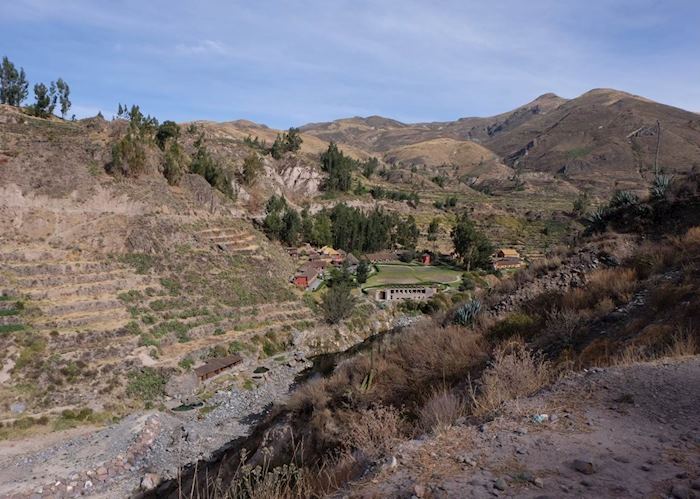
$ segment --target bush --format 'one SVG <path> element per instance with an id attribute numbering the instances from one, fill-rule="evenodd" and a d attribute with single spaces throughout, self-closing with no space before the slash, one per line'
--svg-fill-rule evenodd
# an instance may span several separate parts
<path id="1" fill-rule="evenodd" d="M 493 413 L 505 402 L 517 398 L 532 395 L 550 381 L 550 368 L 548 363 L 529 351 L 523 343 L 511 342 L 497 348 L 489 365 L 482 375 L 478 389 L 471 387 L 471 396 L 474 414 L 481 415 Z"/>
<path id="2" fill-rule="evenodd" d="M 356 300 L 351 294 L 351 290 L 349 286 L 345 285 L 333 285 L 324 295 L 320 307 L 323 313 L 325 320 L 330 324 L 336 324 L 342 320 L 350 316 L 356 304 Z"/>
<path id="3" fill-rule="evenodd" d="M 419 423 L 421 428 L 425 431 L 430 432 L 434 431 L 438 432 L 442 431 L 455 424 L 458 418 L 465 414 L 465 404 L 463 399 L 452 391 L 443 388 L 433 393 L 419 411 Z"/>
<path id="4" fill-rule="evenodd" d="M 496 340 L 505 340 L 513 338 L 515 336 L 520 336 L 527 337 L 532 328 L 536 322 L 533 317 L 525 313 L 516 312 L 509 315 L 504 319 L 499 322 L 489 330 L 489 336 Z"/>
<path id="5" fill-rule="evenodd" d="M 357 412 L 348 425 L 347 445 L 352 449 L 358 450 L 368 459 L 374 461 L 390 454 L 401 439 L 402 433 L 402 422 L 398 411 L 394 407 L 378 406 Z"/>
<path id="6" fill-rule="evenodd" d="M 164 375 L 152 368 L 145 366 L 142 370 L 129 373 L 129 380 L 126 389 L 126 394 L 130 397 L 137 398 L 146 401 L 152 401 L 161 397 L 164 393 L 166 379 Z"/>

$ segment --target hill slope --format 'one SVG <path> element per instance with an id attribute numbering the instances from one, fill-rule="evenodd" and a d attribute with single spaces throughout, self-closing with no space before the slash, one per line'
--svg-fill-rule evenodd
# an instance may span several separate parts
<path id="1" fill-rule="evenodd" d="M 657 121 L 662 125 L 658 164 L 660 168 L 669 173 L 686 172 L 700 164 L 700 115 L 616 90 L 595 89 L 569 101 L 552 94 L 546 94 L 519 108 L 493 117 L 460 119 L 452 122 L 406 124 L 380 117 L 356 118 L 303 126 L 302 130 L 307 134 L 359 148 L 375 153 L 390 154 L 397 149 L 423 143 L 421 157 L 441 156 L 442 142 L 431 142 L 437 139 L 469 140 L 479 143 L 500 157 L 503 163 L 518 170 L 555 174 L 581 188 L 591 188 L 596 193 L 607 197 L 614 188 L 645 189 L 653 175 L 658 140 Z"/>

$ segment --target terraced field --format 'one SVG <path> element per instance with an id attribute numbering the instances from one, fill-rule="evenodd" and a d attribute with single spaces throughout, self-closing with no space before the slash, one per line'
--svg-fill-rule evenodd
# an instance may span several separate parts
<path id="1" fill-rule="evenodd" d="M 255 358 L 274 355 L 288 348 L 294 333 L 313 327 L 317 319 L 282 276 L 287 274 L 285 268 L 276 273 L 270 270 L 276 249 L 259 243 L 259 235 L 240 222 L 197 229 L 192 233 L 195 246 L 174 248 L 159 255 L 135 254 L 109 255 L 95 254 L 41 244 L 0 246 L 0 398 L 9 402 L 0 409 L 0 423 L 15 420 L 9 409 L 12 403 L 24 406 L 23 416 L 54 414 L 68 408 L 90 407 L 101 414 L 125 414 L 144 403 L 128 395 L 131 376 L 145 367 L 156 369 L 167 378 L 211 357 L 236 351 Z"/>
<path id="2" fill-rule="evenodd" d="M 449 284 L 460 282 L 461 276 L 463 271 L 441 266 L 429 266 L 401 264 L 376 264 L 378 272 L 369 277 L 364 287 L 365 288 L 390 285 L 403 285 L 432 283 Z"/>

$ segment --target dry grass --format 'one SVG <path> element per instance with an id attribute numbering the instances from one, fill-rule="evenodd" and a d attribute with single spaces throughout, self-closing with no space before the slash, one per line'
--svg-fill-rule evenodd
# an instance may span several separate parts
<path id="1" fill-rule="evenodd" d="M 698 336 L 697 332 L 689 327 L 678 328 L 672 339 L 672 343 L 668 348 L 666 352 L 666 356 L 676 358 L 692 356 L 700 352 L 699 346 L 696 337 Z"/>
<path id="2" fill-rule="evenodd" d="M 391 407 L 379 406 L 357 412 L 348 425 L 347 442 L 348 447 L 360 452 L 366 458 L 373 461 L 390 454 L 403 435 L 402 427 L 404 426 L 398 410 Z"/>
<path id="3" fill-rule="evenodd" d="M 550 364 L 528 350 L 522 342 L 513 341 L 499 347 L 495 350 L 492 361 L 484 372 L 478 385 L 478 389 L 472 386 L 470 391 L 473 404 L 473 412 L 477 415 L 483 415 L 495 413 L 503 402 L 525 396 L 531 395 L 550 382 L 551 376 Z"/>
<path id="4" fill-rule="evenodd" d="M 444 387 L 433 392 L 424 405 L 418 410 L 419 421 L 419 425 L 425 432 L 434 432 L 439 433 L 454 425 L 459 418 L 465 415 L 465 402 L 462 397 L 457 394 L 453 391 Z"/>

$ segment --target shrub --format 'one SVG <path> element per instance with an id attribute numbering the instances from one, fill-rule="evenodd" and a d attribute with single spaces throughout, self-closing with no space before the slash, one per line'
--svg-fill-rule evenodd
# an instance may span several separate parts
<path id="1" fill-rule="evenodd" d="M 402 434 L 402 423 L 398 410 L 392 407 L 384 406 L 377 406 L 357 412 L 348 424 L 347 445 L 351 448 L 359 451 L 370 460 L 375 461 L 391 453 L 395 446 L 400 442 Z"/>
<path id="2" fill-rule="evenodd" d="M 335 285 L 329 289 L 324 295 L 320 307 L 326 321 L 331 324 L 335 324 L 351 315 L 356 303 L 355 299 L 351 294 L 350 287 L 345 285 Z"/>
<path id="3" fill-rule="evenodd" d="M 489 330 L 489 336 L 497 340 L 504 340 L 509 339 L 515 336 L 520 336 L 527 337 L 532 328 L 536 323 L 535 319 L 531 316 L 525 313 L 516 312 L 509 315 L 504 319 L 499 322 Z"/>
<path id="4" fill-rule="evenodd" d="M 464 415 L 465 411 L 465 404 L 463 399 L 452 391 L 443 388 L 434 392 L 428 399 L 418 412 L 420 427 L 425 431 L 430 432 L 434 431 L 439 432 L 455 424 L 458 418 Z"/>
<path id="5" fill-rule="evenodd" d="M 497 348 L 489 365 L 482 375 L 478 388 L 471 386 L 471 397 L 475 414 L 482 415 L 493 413 L 506 401 L 533 394 L 546 384 L 550 378 L 550 364 L 529 351 L 522 342 L 511 342 Z"/>
<path id="6" fill-rule="evenodd" d="M 129 380 L 126 389 L 126 394 L 131 397 L 140 399 L 144 401 L 151 401 L 160 397 L 164 394 L 164 388 L 167 380 L 163 374 L 152 368 L 145 367 L 139 371 L 132 371 L 129 375 Z"/>

